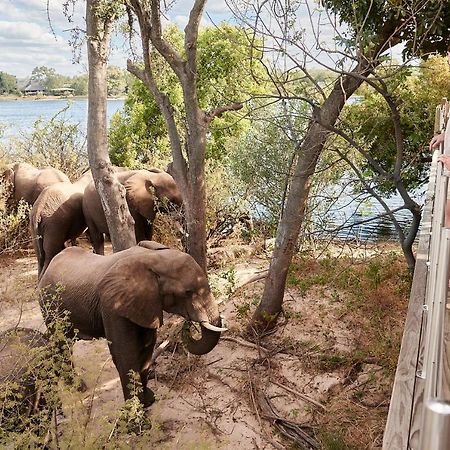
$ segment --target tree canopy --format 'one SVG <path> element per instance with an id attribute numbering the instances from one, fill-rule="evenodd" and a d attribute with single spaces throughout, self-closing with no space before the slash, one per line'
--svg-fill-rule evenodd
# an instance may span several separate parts
<path id="1" fill-rule="evenodd" d="M 200 106 L 205 110 L 212 110 L 222 104 L 238 100 L 242 102 L 262 89 L 261 85 L 255 81 L 255 74 L 261 73 L 262 69 L 255 58 L 251 58 L 248 33 L 245 29 L 225 24 L 215 27 L 207 27 L 200 30 L 198 41 L 198 55 L 197 90 Z M 125 102 L 124 111 L 113 116 L 110 134 L 111 159 L 114 163 L 129 166 L 136 162 L 145 163 L 155 158 L 167 159 L 170 152 L 170 146 L 162 115 L 153 97 L 141 81 L 136 80 L 131 83 Z M 230 113 L 216 117 L 210 125 L 207 147 L 207 157 L 219 158 L 224 154 L 227 141 L 231 136 L 236 136 L 246 128 L 246 122 L 240 119 L 242 112 L 238 115 Z M 176 120 L 180 121 L 184 114 L 183 98 L 180 84 L 166 62 L 155 51 L 152 55 L 156 68 L 159 87 L 169 98 L 174 107 Z M 180 52 L 183 48 L 181 31 L 175 27 L 170 27 L 165 32 L 165 36 Z"/>
<path id="2" fill-rule="evenodd" d="M 8 94 L 17 92 L 17 80 L 15 76 L 7 73 L 5 72 L 0 72 L 0 93 L 4 93 Z"/>
<path id="3" fill-rule="evenodd" d="M 422 0 L 412 2 L 408 0 L 364 0 L 350 2 L 345 0 L 321 0 L 321 4 L 338 16 L 341 22 L 348 25 L 347 34 L 350 39 L 347 43 L 352 47 L 356 46 L 355 37 L 363 47 L 369 47 L 378 43 L 373 37 L 387 38 L 387 33 L 392 33 L 390 39 L 392 43 L 401 42 L 405 44 L 404 55 L 409 56 L 426 55 L 431 52 L 445 53 L 450 42 L 450 2 L 445 0 L 430 1 Z"/>

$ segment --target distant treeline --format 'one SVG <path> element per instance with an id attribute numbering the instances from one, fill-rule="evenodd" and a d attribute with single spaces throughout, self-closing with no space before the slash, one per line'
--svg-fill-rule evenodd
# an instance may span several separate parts
<path id="1" fill-rule="evenodd" d="M 88 83 L 88 77 L 87 73 L 71 77 L 59 74 L 52 68 L 44 66 L 34 67 L 29 77 L 18 81 L 17 76 L 0 71 L 0 94 L 19 95 L 25 94 L 30 87 L 37 88 L 42 88 L 37 90 L 48 93 L 52 93 L 52 90 L 66 89 L 70 90 L 73 95 L 87 95 Z M 129 75 L 126 70 L 115 66 L 110 66 L 108 69 L 107 83 L 108 95 L 113 96 L 118 96 L 126 93 L 129 83 Z"/>

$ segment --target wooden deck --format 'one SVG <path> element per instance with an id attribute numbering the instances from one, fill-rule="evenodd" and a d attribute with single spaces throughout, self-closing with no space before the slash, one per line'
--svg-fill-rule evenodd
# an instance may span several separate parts
<path id="1" fill-rule="evenodd" d="M 421 375 L 423 349 L 421 345 L 423 332 L 426 326 L 426 317 L 423 313 L 428 276 L 428 265 L 430 246 L 431 221 L 434 198 L 436 175 L 436 164 L 432 168 L 426 198 L 422 221 L 421 231 L 416 259 L 416 264 L 405 325 L 393 389 L 386 428 L 383 441 L 383 450 L 407 450 L 411 434 L 411 449 L 412 444 L 418 442 L 421 416 L 421 402 L 423 391 Z"/>
<path id="2" fill-rule="evenodd" d="M 449 304 L 448 296 L 448 270 L 449 252 L 447 246 L 449 231 L 444 226 L 444 213 L 448 189 L 448 174 L 443 172 L 442 163 L 437 162 L 437 151 L 432 162 L 422 221 L 414 275 L 402 342 L 383 442 L 383 450 L 434 450 L 421 448 L 421 444 L 423 421 L 424 401 L 432 398 L 450 401 L 450 309 L 446 308 L 445 303 Z M 437 112 L 440 119 L 439 130 L 444 128 L 448 111 L 448 103 L 445 101 Z M 450 154 L 450 131 L 447 130 L 443 153 Z"/>

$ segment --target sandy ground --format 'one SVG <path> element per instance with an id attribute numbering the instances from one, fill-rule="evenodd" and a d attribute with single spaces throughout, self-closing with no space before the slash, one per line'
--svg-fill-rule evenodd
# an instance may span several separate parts
<path id="1" fill-rule="evenodd" d="M 305 292 L 293 287 L 286 289 L 285 300 L 287 320 L 282 319 L 275 333 L 267 337 L 257 345 L 244 332 L 250 314 L 261 296 L 264 279 L 239 287 L 253 275 L 259 274 L 269 266 L 267 256 L 256 256 L 250 246 L 237 246 L 231 249 L 215 250 L 214 261 L 219 261 L 211 271 L 211 285 L 216 292 L 229 329 L 212 352 L 202 357 L 187 354 L 177 338 L 158 359 L 154 378 L 148 383 L 158 399 L 148 412 L 154 427 L 144 441 L 133 440 L 132 448 L 193 449 L 265 449 L 300 448 L 284 435 L 290 425 L 296 438 L 304 432 L 321 442 L 317 448 L 381 448 L 382 433 L 389 400 L 391 379 L 383 376 L 383 367 L 371 359 L 348 365 L 333 364 L 335 355 L 351 355 L 356 349 L 354 321 L 346 319 L 338 291 L 313 286 Z M 88 408 L 90 420 L 84 427 L 85 448 L 98 448 L 99 435 L 109 437 L 116 423 L 117 411 L 124 404 L 118 375 L 111 360 L 105 340 L 76 342 L 74 353 L 76 369 L 89 387 L 81 396 L 82 408 Z M 0 259 L 0 332 L 17 325 L 45 330 L 37 302 L 35 288 L 37 275 L 35 258 L 30 250 L 17 258 L 3 255 Z M 348 432 L 340 431 L 353 424 L 362 424 L 355 434 L 355 446 L 333 446 L 333 438 L 337 443 Z M 181 322 L 178 317 L 167 317 L 158 335 L 158 343 L 174 332 Z M 61 432 L 76 426 L 76 413 L 67 412 L 61 420 Z M 329 365 L 328 370 L 317 370 L 317 363 Z M 64 407 L 69 411 L 72 405 L 68 404 Z"/>

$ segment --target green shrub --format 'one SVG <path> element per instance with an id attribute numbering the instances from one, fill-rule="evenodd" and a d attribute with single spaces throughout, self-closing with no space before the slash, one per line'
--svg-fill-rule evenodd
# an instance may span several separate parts
<path id="1" fill-rule="evenodd" d="M 17 251 L 18 249 L 27 248 L 30 243 L 30 238 L 28 226 L 30 206 L 25 201 L 21 200 L 15 209 L 9 212 L 6 211 L 6 209 L 0 210 L 0 252 Z"/>

